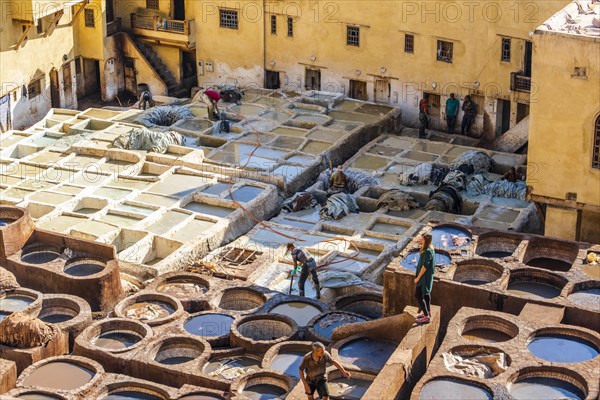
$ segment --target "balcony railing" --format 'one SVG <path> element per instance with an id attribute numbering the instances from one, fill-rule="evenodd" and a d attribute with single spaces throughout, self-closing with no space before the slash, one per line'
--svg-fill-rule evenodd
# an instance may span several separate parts
<path id="1" fill-rule="evenodd" d="M 512 73 L 511 89 L 517 91 L 531 93 L 531 77 L 525 76 L 518 73 Z"/>
<path id="2" fill-rule="evenodd" d="M 147 16 L 135 14 L 131 14 L 131 27 L 134 29 L 140 29 L 181 34 L 186 35 L 190 35 L 190 22 L 194 20 L 177 20 L 162 18 L 158 16 Z"/>
<path id="3" fill-rule="evenodd" d="M 107 36 L 111 36 L 121 31 L 122 25 L 121 18 L 117 18 L 114 20 L 106 23 L 106 32 Z"/>

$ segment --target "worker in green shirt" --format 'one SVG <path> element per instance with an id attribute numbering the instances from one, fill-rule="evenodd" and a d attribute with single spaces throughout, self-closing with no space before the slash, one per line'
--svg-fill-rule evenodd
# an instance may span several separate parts
<path id="1" fill-rule="evenodd" d="M 430 322 L 431 314 L 431 310 L 430 305 L 434 274 L 435 262 L 434 263 L 435 253 L 432 243 L 432 234 L 425 234 L 421 237 L 422 242 L 419 259 L 416 271 L 416 278 L 413 280 L 416 285 L 415 295 L 422 313 L 417 316 L 416 322 L 420 324 L 426 324 Z"/>
<path id="2" fill-rule="evenodd" d="M 459 108 L 459 101 L 455 97 L 454 93 L 450 93 L 450 97 L 446 101 L 446 116 L 448 132 L 449 134 L 453 134 L 454 132 L 456 122 Z"/>

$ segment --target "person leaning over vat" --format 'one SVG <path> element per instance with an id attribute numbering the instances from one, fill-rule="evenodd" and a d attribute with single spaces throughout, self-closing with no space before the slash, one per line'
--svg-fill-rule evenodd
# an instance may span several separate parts
<path id="1" fill-rule="evenodd" d="M 313 400 L 315 391 L 317 392 L 322 400 L 329 400 L 329 393 L 327 385 L 326 369 L 329 364 L 333 364 L 343 375 L 347 379 L 351 378 L 351 374 L 345 370 L 343 366 L 333 359 L 329 353 L 325 350 L 325 346 L 319 342 L 314 342 L 312 345 L 312 351 L 304 356 L 299 367 L 299 375 L 305 388 L 305 392 L 309 400 Z"/>

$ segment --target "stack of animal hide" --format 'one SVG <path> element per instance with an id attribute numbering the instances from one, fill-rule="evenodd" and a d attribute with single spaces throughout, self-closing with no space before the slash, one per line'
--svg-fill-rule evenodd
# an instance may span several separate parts
<path id="1" fill-rule="evenodd" d="M 0 291 L 7 291 L 20 287 L 20 286 L 15 277 L 12 273 L 3 268 L 0 267 Z"/>
<path id="2" fill-rule="evenodd" d="M 391 189 L 384 193 L 379 197 L 377 207 L 380 208 L 384 206 L 387 206 L 389 210 L 398 211 L 405 211 L 418 208 L 420 204 L 411 195 L 401 191 L 397 189 Z"/>
<path id="3" fill-rule="evenodd" d="M 427 184 L 432 184 L 438 186 L 444 179 L 451 169 L 446 164 L 425 162 L 418 165 L 411 170 L 404 173 L 399 176 L 400 184 L 406 186 L 420 185 Z"/>
<path id="4" fill-rule="evenodd" d="M 325 206 L 320 211 L 320 218 L 324 220 L 335 220 L 340 219 L 349 214 L 358 212 L 359 210 L 357 203 L 353 196 L 345 193 L 339 193 L 333 195 L 327 199 Z"/>
<path id="5" fill-rule="evenodd" d="M 460 214 L 462 210 L 462 198 L 456 188 L 450 185 L 442 185 L 434 191 L 430 193 L 430 198 L 425 208 L 426 210 L 446 212 L 457 214 Z"/>
<path id="6" fill-rule="evenodd" d="M 491 171 L 494 161 L 488 154 L 482 151 L 470 150 L 459 155 L 451 164 L 451 170 L 456 171 L 460 171 L 466 174 L 479 174 Z"/>
<path id="7" fill-rule="evenodd" d="M 25 313 L 18 312 L 14 312 L 4 319 L 0 324 L 0 343 L 11 347 L 20 348 L 31 348 L 40 346 L 44 346 L 55 338 L 60 332 L 56 327 L 46 324 L 42 321 Z"/>
<path id="8" fill-rule="evenodd" d="M 143 150 L 158 153 L 166 153 L 169 145 L 181 145 L 183 141 L 182 135 L 176 132 L 163 132 L 151 131 L 145 128 L 135 129 L 118 137 L 112 144 L 116 147 L 129 150 Z"/>
<path id="9" fill-rule="evenodd" d="M 312 194 L 308 192 L 298 192 L 293 197 L 286 199 L 282 205 L 282 210 L 288 212 L 295 212 L 315 207 L 317 203 Z"/>
<path id="10" fill-rule="evenodd" d="M 344 170 L 344 174 L 345 174 L 348 180 L 346 189 L 349 193 L 353 193 L 362 187 L 367 186 L 377 185 L 377 179 L 373 178 L 373 177 L 357 171 L 349 170 Z M 318 181 L 322 182 L 323 186 L 326 190 L 329 189 L 330 179 L 332 172 L 331 170 L 324 170 L 319 176 Z"/>

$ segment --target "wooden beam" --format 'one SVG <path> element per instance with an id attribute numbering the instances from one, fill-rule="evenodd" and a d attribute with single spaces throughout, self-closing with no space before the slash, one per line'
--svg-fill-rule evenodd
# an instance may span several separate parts
<path id="1" fill-rule="evenodd" d="M 73 26 L 78 18 L 81 14 L 85 8 L 85 7 L 89 2 L 89 0 L 84 0 L 81 5 L 81 6 L 74 16 L 73 17 L 73 18 L 69 24 L 69 26 Z"/>
<path id="2" fill-rule="evenodd" d="M 51 35 L 56 27 L 59 21 L 62 17 L 64 14 L 64 9 L 59 10 L 61 11 L 56 12 L 53 20 L 51 24 L 48 28 L 44 35 L 44 39 L 45 38 Z"/>
<path id="3" fill-rule="evenodd" d="M 22 34 L 19 39 L 16 45 L 15 46 L 15 50 L 18 50 L 26 38 L 33 25 L 29 25 Z"/>

